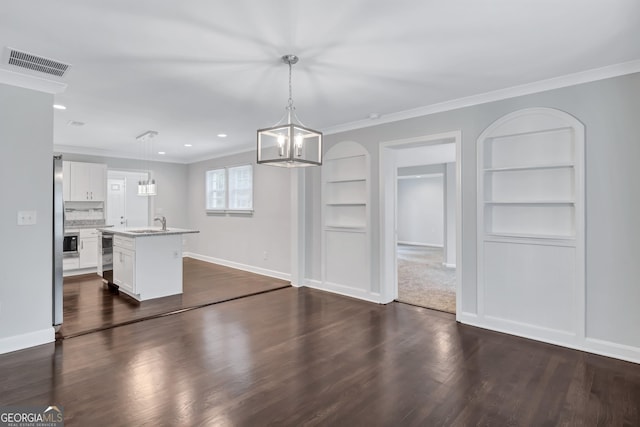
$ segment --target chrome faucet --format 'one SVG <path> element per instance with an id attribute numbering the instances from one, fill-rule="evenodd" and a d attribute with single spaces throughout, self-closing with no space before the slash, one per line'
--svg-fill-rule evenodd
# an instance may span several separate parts
<path id="1" fill-rule="evenodd" d="M 154 222 L 156 221 L 160 221 L 162 225 L 162 230 L 165 231 L 167 230 L 166 225 L 166 220 L 165 216 L 159 216 L 154 218 Z"/>

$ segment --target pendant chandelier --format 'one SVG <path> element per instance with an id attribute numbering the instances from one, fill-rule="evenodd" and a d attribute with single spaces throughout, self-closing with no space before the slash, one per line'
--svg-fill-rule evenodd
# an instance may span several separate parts
<path id="1" fill-rule="evenodd" d="M 257 163 L 283 167 L 296 167 L 317 166 L 322 164 L 322 133 L 305 127 L 300 121 L 295 113 L 292 95 L 292 66 L 298 62 L 299 58 L 291 54 L 282 56 L 283 62 L 289 66 L 289 96 L 284 117 L 273 127 L 257 130 Z M 281 123 L 286 119 L 286 123 Z"/>
<path id="2" fill-rule="evenodd" d="M 138 189 L 137 194 L 140 196 L 156 196 L 156 186 L 155 179 L 151 179 L 151 172 L 149 168 L 149 158 L 153 151 L 152 139 L 159 134 L 157 133 L 159 132 L 150 130 L 136 137 L 136 140 L 144 144 L 142 149 L 143 151 L 143 156 L 145 160 L 146 175 L 142 176 L 138 183 Z"/>

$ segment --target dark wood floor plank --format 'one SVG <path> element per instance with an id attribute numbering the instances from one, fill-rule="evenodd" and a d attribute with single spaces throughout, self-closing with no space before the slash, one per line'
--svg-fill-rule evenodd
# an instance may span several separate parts
<path id="1" fill-rule="evenodd" d="M 139 302 L 123 294 L 114 294 L 102 282 L 99 276 L 93 274 L 65 277 L 63 288 L 63 324 L 57 336 L 63 338 L 114 326 L 162 314 L 232 299 L 244 296 L 289 286 L 289 283 L 283 280 L 258 275 L 219 265 L 208 263 L 190 258 L 183 258 L 183 294 Z"/>
<path id="2" fill-rule="evenodd" d="M 382 306 L 313 290 L 288 288 L 63 340 L 54 345 L 47 345 L 0 356 L 0 405 L 57 404 L 64 406 L 67 426 L 115 425 L 348 426 L 419 426 L 640 425 L 640 366 L 459 324 L 450 316 L 398 303 Z"/>

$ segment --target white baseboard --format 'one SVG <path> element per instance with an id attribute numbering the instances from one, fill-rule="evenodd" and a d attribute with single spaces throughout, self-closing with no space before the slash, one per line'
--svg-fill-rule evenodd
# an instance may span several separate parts
<path id="1" fill-rule="evenodd" d="M 48 327 L 48 328 L 23 334 L 8 337 L 0 339 L 0 354 L 7 353 L 39 345 L 50 343 L 55 341 L 55 331 L 53 327 Z"/>
<path id="2" fill-rule="evenodd" d="M 92 273 L 97 275 L 97 270 L 94 266 L 93 268 L 77 269 L 64 271 L 63 274 L 64 277 L 69 277 L 83 275 Z"/>
<path id="3" fill-rule="evenodd" d="M 640 348 L 631 346 L 624 345 L 602 340 L 587 337 L 585 341 L 585 351 L 590 352 L 604 356 L 620 359 L 635 363 L 640 364 Z"/>
<path id="4" fill-rule="evenodd" d="M 227 260 L 216 258 L 189 252 L 183 252 L 183 258 L 187 257 L 214 264 L 221 265 L 257 274 L 275 278 L 290 281 L 292 276 L 288 273 L 280 272 L 262 268 L 260 267 L 252 266 Z"/>
<path id="5" fill-rule="evenodd" d="M 305 286 L 315 289 L 329 292 L 370 302 L 380 304 L 381 302 L 381 298 L 380 294 L 366 291 L 359 289 L 337 284 L 316 280 L 306 279 L 305 282 Z"/>
<path id="6" fill-rule="evenodd" d="M 441 244 L 426 243 L 420 242 L 403 241 L 399 241 L 396 243 L 414 246 L 431 247 L 442 248 L 445 246 Z"/>
<path id="7" fill-rule="evenodd" d="M 463 313 L 458 315 L 456 320 L 460 323 L 534 340 L 572 349 L 627 361 L 630 362 L 640 364 L 640 348 L 591 338 L 581 338 L 573 334 L 567 332 L 535 327 L 530 325 L 523 325 L 499 319 L 485 317 L 484 319 L 472 313 Z"/>

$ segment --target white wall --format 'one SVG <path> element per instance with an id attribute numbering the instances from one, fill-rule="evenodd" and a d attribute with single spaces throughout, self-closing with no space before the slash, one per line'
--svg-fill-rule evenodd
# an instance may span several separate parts
<path id="1" fill-rule="evenodd" d="M 52 326 L 52 231 L 53 169 L 52 165 L 53 125 L 52 95 L 21 88 L 0 84 L 0 140 L 3 162 L 0 168 L 1 179 L 0 192 L 0 232 L 3 242 L 0 259 L 0 353 L 53 341 L 54 333 Z M 23 210 L 36 211 L 37 224 L 28 226 L 17 226 L 17 212 Z"/>
<path id="2" fill-rule="evenodd" d="M 440 173 L 427 175 L 417 178 L 398 178 L 397 226 L 399 243 L 442 247 L 444 243 L 444 175 Z"/>
<path id="3" fill-rule="evenodd" d="M 189 254 L 197 258 L 267 275 L 288 279 L 291 273 L 291 170 L 272 166 L 255 165 L 255 151 L 209 160 L 188 165 L 188 185 L 189 227 L 200 230 L 200 234 L 188 235 Z M 249 163 L 254 164 L 254 215 L 239 214 L 231 215 L 208 215 L 205 210 L 205 174 L 206 170 L 239 165 Z"/>
<path id="4" fill-rule="evenodd" d="M 591 349 L 597 348 L 599 352 L 640 362 L 640 335 L 632 325 L 640 325 L 640 311 L 637 307 L 640 296 L 640 287 L 637 283 L 640 276 L 640 235 L 637 220 L 640 216 L 640 169 L 636 166 L 640 155 L 640 119 L 640 73 L 628 75 L 488 103 L 325 136 L 325 149 L 341 141 L 357 141 L 370 151 L 372 170 L 372 252 L 378 255 L 380 246 L 380 198 L 377 190 L 379 186 L 380 143 L 461 130 L 462 138 L 461 154 L 462 220 L 462 258 L 456 261 L 462 275 L 460 311 L 470 318 L 477 312 L 476 263 L 477 226 L 476 207 L 476 142 L 481 132 L 494 121 L 511 112 L 528 107 L 547 107 L 559 109 L 575 116 L 586 125 L 586 290 L 587 300 L 586 315 L 587 337 Z M 313 281 L 319 269 L 314 263 L 320 258 L 320 246 L 307 244 L 307 278 Z M 318 224 L 318 212 L 313 210 L 314 202 L 307 201 L 307 224 Z M 320 182 L 308 173 L 307 189 L 314 195 L 319 194 Z M 379 264 L 373 258 L 372 289 L 379 289 Z M 312 236 L 316 231 L 308 230 L 307 236 Z"/>

